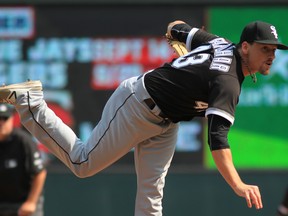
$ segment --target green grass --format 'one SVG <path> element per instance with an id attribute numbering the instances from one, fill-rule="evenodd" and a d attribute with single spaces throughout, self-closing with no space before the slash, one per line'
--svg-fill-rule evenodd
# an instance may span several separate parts
<path id="1" fill-rule="evenodd" d="M 237 168 L 250 169 L 288 169 L 288 140 L 270 136 L 262 134 L 257 134 L 252 132 L 233 129 L 229 135 L 229 141 L 233 157 L 234 163 Z M 215 168 L 215 165 L 208 147 L 204 147 L 206 148 L 204 154 L 207 168 Z"/>

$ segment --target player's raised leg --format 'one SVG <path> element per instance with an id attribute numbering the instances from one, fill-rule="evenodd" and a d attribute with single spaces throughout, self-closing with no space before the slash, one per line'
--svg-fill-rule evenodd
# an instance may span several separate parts
<path id="1" fill-rule="evenodd" d="M 46 145 L 52 153 L 68 166 L 75 175 L 82 177 L 90 176 L 100 171 L 114 162 L 131 150 L 136 145 L 149 137 L 154 136 L 160 133 L 163 129 L 156 123 L 159 122 L 159 117 L 154 116 L 135 96 L 134 88 L 137 78 L 131 78 L 123 82 L 112 95 L 105 106 L 102 117 L 100 121 L 93 131 L 87 142 L 82 142 L 68 126 L 63 123 L 47 105 L 43 97 L 41 82 L 37 81 L 33 81 L 11 85 L 4 87 L 0 87 L 0 101 L 8 102 L 14 105 L 20 116 L 21 122 L 27 129 L 34 136 L 42 143 Z"/>

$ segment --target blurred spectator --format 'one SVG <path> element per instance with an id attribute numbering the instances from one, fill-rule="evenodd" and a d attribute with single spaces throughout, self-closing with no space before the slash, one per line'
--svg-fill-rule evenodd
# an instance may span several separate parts
<path id="1" fill-rule="evenodd" d="M 278 208 L 278 216 L 288 216 L 288 189 L 287 187 L 286 192 L 282 201 Z"/>
<path id="2" fill-rule="evenodd" d="M 30 134 L 19 128 L 14 128 L 13 119 L 14 108 L 9 105 L 0 103 L 0 216 L 43 216 L 44 212 L 43 205 L 44 205 L 43 188 L 47 174 L 36 144 Z"/>

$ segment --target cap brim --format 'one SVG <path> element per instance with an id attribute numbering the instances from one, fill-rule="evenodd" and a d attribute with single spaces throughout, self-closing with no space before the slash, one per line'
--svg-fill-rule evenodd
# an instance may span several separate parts
<path id="1" fill-rule="evenodd" d="M 254 42 L 265 44 L 277 45 L 277 49 L 284 50 L 288 50 L 288 46 L 287 46 L 276 41 L 270 40 L 255 40 Z"/>

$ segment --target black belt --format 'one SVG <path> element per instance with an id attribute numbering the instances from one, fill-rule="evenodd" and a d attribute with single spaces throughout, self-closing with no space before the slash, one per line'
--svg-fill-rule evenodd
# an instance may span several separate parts
<path id="1" fill-rule="evenodd" d="M 149 107 L 150 110 L 153 110 L 155 108 L 156 104 L 152 99 L 153 98 L 147 98 L 149 99 L 145 99 L 143 100 L 145 104 Z M 161 111 L 160 112 L 158 116 L 166 120 L 170 119 Z M 142 78 L 143 76 L 143 74 L 142 74 L 136 79 L 138 80 Z"/>
<path id="2" fill-rule="evenodd" d="M 149 110 L 153 110 L 156 105 L 154 101 L 150 98 L 146 99 L 143 100 L 146 105 L 151 109 Z M 158 116 L 162 117 L 164 119 L 168 120 L 169 119 L 161 110 Z"/>

